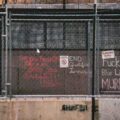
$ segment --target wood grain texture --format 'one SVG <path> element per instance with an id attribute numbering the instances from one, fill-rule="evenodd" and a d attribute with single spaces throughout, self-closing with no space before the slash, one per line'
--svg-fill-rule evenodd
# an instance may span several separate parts
<path id="1" fill-rule="evenodd" d="M 31 100 L 29 101 L 26 100 L 20 101 L 17 100 L 13 101 L 0 102 L 0 120 L 79 120 L 91 120 L 91 102 L 90 100 L 86 100 L 74 99 L 73 98 L 69 99 L 67 98 L 63 100 L 61 99 L 55 99 L 47 98 L 45 101 L 44 99 L 40 100 L 40 99 L 36 101 Z M 82 105 L 86 105 L 88 106 L 88 110 L 83 112 L 77 111 L 78 110 L 70 111 L 62 111 L 61 109 L 63 104 L 70 105 L 74 105 L 78 104 Z"/>

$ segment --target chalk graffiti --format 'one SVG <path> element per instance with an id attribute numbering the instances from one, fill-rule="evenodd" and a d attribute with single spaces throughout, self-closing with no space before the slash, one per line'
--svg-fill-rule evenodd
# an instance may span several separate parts
<path id="1" fill-rule="evenodd" d="M 40 81 L 40 85 L 44 87 L 55 87 L 59 84 L 57 80 L 57 75 L 58 71 L 56 65 L 58 64 L 59 58 L 55 56 L 50 57 L 36 56 L 38 57 L 30 56 L 22 56 L 21 54 L 20 59 L 20 60 L 23 65 L 24 69 L 26 69 L 25 74 L 24 72 L 24 76 L 23 74 L 25 80 L 33 79 L 34 80 L 38 80 Z"/>
<path id="2" fill-rule="evenodd" d="M 102 77 L 102 89 L 111 90 L 120 90 L 120 78 L 114 78 L 112 79 L 108 78 L 104 79 L 106 78 L 103 79 Z"/>
<path id="3" fill-rule="evenodd" d="M 113 71 L 106 69 L 103 68 L 102 71 L 102 76 L 112 76 L 113 75 Z"/>
<path id="4" fill-rule="evenodd" d="M 70 72 L 68 73 L 74 73 L 83 74 L 87 75 L 89 73 L 85 70 L 75 70 L 72 68 L 70 68 Z"/>
<path id="5" fill-rule="evenodd" d="M 120 77 L 119 79 L 120 73 L 120 69 L 119 71 L 120 67 L 120 57 L 118 56 L 117 56 L 113 59 L 103 59 L 102 63 L 101 76 L 101 83 L 102 81 L 101 85 L 103 86 L 101 86 L 103 91 L 105 90 L 106 91 L 119 91 L 120 89 Z"/>
<path id="6" fill-rule="evenodd" d="M 88 67 L 88 63 L 85 62 L 86 57 L 85 59 L 84 56 L 69 56 L 69 66 L 70 72 L 68 73 L 74 73 L 83 74 L 87 74 L 87 70 L 86 72 L 85 68 Z"/>
<path id="7" fill-rule="evenodd" d="M 110 60 L 112 59 L 109 60 L 107 59 L 103 59 L 102 67 L 103 66 L 104 68 L 105 66 L 108 67 L 116 67 L 116 68 L 120 67 L 120 61 L 118 57 L 116 55 L 115 59 Z"/>
<path id="8" fill-rule="evenodd" d="M 120 76 L 120 70 L 118 69 L 114 69 L 115 76 Z"/>

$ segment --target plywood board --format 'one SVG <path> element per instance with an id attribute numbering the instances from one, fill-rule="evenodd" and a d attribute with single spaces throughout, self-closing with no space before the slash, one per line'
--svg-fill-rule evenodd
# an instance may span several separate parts
<path id="1" fill-rule="evenodd" d="M 0 120 L 35 120 L 79 120 L 91 120 L 91 101 L 89 100 L 71 99 L 53 99 L 49 98 L 47 99 L 40 99 L 36 101 L 31 100 L 29 101 L 24 100 L 20 101 L 12 101 L 0 102 Z M 87 110 L 83 111 L 80 111 L 79 108 L 75 110 L 62 110 L 63 105 L 70 106 L 80 105 L 81 106 L 87 106 Z"/>

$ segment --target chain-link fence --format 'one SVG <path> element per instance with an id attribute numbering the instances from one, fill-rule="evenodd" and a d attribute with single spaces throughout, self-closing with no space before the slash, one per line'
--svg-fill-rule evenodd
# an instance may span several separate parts
<path id="1" fill-rule="evenodd" d="M 99 36 L 98 41 L 99 39 L 99 45 L 100 53 L 98 57 L 99 61 L 99 65 L 97 66 L 101 66 L 99 68 L 99 78 L 101 82 L 100 85 L 100 93 L 103 94 L 119 94 L 120 92 L 120 87 L 119 70 L 120 64 L 119 57 L 119 53 L 120 35 L 119 33 L 120 29 L 120 21 L 118 20 L 102 20 L 99 24 Z"/>
<path id="2" fill-rule="evenodd" d="M 120 65 L 119 60 L 119 40 L 120 36 L 119 32 L 120 28 L 119 14 L 115 13 L 109 14 L 109 10 L 101 10 L 99 5 L 98 8 L 98 14 L 94 14 L 93 8 L 86 15 L 79 11 L 75 13 L 69 11 L 65 12 L 55 11 L 50 11 L 47 13 L 43 11 L 38 10 L 34 10 L 30 11 L 26 10 L 23 12 L 19 10 L 9 10 L 7 15 L 1 17 L 1 52 L 0 56 L 2 56 L 1 59 L 1 90 L 2 95 L 55 95 L 83 95 L 87 96 L 92 95 L 94 89 L 94 95 L 119 95 L 120 90 L 119 69 Z M 93 56 L 96 60 L 94 62 Z M 93 72 L 93 67 L 95 68 Z"/>
<path id="3" fill-rule="evenodd" d="M 36 21 L 28 20 L 20 21 L 14 20 L 16 21 L 11 22 L 11 32 L 14 33 L 11 37 L 12 43 L 12 88 L 13 94 L 62 94 L 90 94 L 91 84 L 91 63 L 90 40 L 90 35 L 88 38 L 88 29 L 90 32 L 90 22 L 84 21 L 61 20 L 51 21 L 53 20 L 45 21 Z M 87 49 L 89 45 L 89 50 Z M 88 76 L 89 73 L 89 78 Z"/>

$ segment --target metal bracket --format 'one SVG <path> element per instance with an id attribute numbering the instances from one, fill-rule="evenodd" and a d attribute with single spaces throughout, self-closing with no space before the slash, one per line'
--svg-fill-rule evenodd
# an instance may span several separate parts
<path id="1" fill-rule="evenodd" d="M 9 22 L 7 25 L 8 26 L 10 26 Z"/>
<path id="2" fill-rule="evenodd" d="M 12 84 L 10 83 L 6 83 L 6 86 L 10 86 Z"/>
<path id="3" fill-rule="evenodd" d="M 8 13 L 6 12 L 0 12 L 0 15 L 6 15 Z"/>
<path id="4" fill-rule="evenodd" d="M 6 93 L 6 90 L 2 90 L 2 93 Z"/>
<path id="5" fill-rule="evenodd" d="M 6 35 L 2 35 L 2 37 L 6 37 Z"/>

